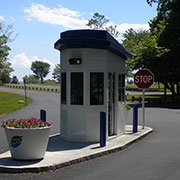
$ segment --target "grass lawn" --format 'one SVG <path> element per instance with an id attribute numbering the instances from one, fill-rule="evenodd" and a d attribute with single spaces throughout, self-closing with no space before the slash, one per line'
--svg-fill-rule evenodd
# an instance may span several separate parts
<path id="1" fill-rule="evenodd" d="M 160 91 L 163 92 L 164 90 L 164 86 L 161 82 L 159 87 L 158 84 L 154 84 L 149 88 L 150 92 L 152 90 L 156 91 Z M 126 84 L 126 88 L 129 89 L 134 89 L 138 90 L 137 86 L 134 84 Z M 167 91 L 168 91 L 168 90 L 167 89 Z"/>
<path id="2" fill-rule="evenodd" d="M 8 93 L 4 92 L 0 92 L 0 116 L 7 114 L 20 109 L 25 106 L 26 106 L 32 102 L 32 99 L 31 98 L 27 98 L 26 101 L 24 97 L 17 94 Z"/>

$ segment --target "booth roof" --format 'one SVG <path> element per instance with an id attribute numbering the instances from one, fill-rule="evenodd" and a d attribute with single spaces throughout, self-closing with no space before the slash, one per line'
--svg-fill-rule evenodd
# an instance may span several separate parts
<path id="1" fill-rule="evenodd" d="M 91 48 L 102 49 L 106 49 L 114 53 L 119 56 L 123 59 L 125 60 L 132 57 L 131 56 L 122 46 L 121 46 L 119 42 L 112 37 L 107 31 L 103 30 L 70 30 L 62 33 L 61 32 L 61 37 L 54 45 L 55 49 L 60 50 L 60 51 L 69 48 Z"/>

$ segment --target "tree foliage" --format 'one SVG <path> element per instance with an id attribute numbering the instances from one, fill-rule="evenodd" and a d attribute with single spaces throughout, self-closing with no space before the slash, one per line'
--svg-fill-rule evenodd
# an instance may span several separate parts
<path id="1" fill-rule="evenodd" d="M 50 65 L 48 63 L 40 61 L 34 61 L 36 62 L 32 62 L 31 69 L 37 78 L 40 79 L 41 83 L 43 83 L 43 79 L 46 77 L 50 70 Z"/>
<path id="2" fill-rule="evenodd" d="M 22 78 L 25 79 L 27 84 L 35 84 L 39 83 L 39 79 L 34 75 L 31 75 L 27 76 L 27 75 Z"/>
<path id="3" fill-rule="evenodd" d="M 18 84 L 18 80 L 17 76 L 13 76 L 12 80 L 11 81 L 12 84 Z"/>
<path id="4" fill-rule="evenodd" d="M 106 19 L 105 16 L 100 14 L 96 12 L 96 13 L 93 14 L 92 18 L 88 21 L 87 26 L 89 26 L 91 30 L 92 29 L 103 30 L 107 30 L 110 34 L 116 38 L 118 37 L 120 33 L 117 30 L 117 26 L 115 25 L 111 25 L 107 26 L 107 25 L 109 21 L 109 19 Z"/>
<path id="5" fill-rule="evenodd" d="M 126 74 L 128 77 L 132 77 L 133 75 L 131 73 L 132 71 L 137 69 L 140 68 L 138 64 L 141 63 L 136 60 L 137 56 L 137 52 L 143 43 L 143 41 L 145 41 L 149 35 L 149 33 L 148 31 L 138 30 L 136 31 L 132 29 L 128 29 L 123 35 L 123 39 L 124 39 L 122 44 L 129 53 L 132 54 L 132 59 L 127 59 L 126 62 Z M 141 67 L 141 64 L 140 65 Z"/>
<path id="6" fill-rule="evenodd" d="M 4 23 L 0 22 L 0 81 L 3 83 L 9 83 L 11 79 L 10 77 L 10 73 L 14 70 L 11 67 L 11 63 L 7 60 L 9 60 L 8 57 L 10 49 L 8 45 L 8 41 L 9 42 L 13 40 L 10 38 L 13 31 L 12 30 L 12 26 L 6 25 Z"/>
<path id="7" fill-rule="evenodd" d="M 155 79 L 156 81 L 164 83 L 167 88 L 171 91 L 173 95 L 177 94 L 180 95 L 180 44 L 180 1 L 174 0 L 147 0 L 150 6 L 154 3 L 157 3 L 157 16 L 151 20 L 149 24 L 150 26 L 150 31 L 140 30 L 136 31 L 132 29 L 129 30 L 123 35 L 124 37 L 123 45 L 128 51 L 134 55 L 133 59 L 126 62 L 131 71 L 136 70 L 142 68 L 149 68 L 155 75 Z"/>
<path id="8" fill-rule="evenodd" d="M 100 14 L 96 12 L 97 13 L 94 13 L 92 17 L 89 21 L 87 25 L 88 26 L 92 29 L 98 29 L 96 30 L 101 29 L 99 30 L 104 29 L 104 26 L 110 21 L 104 17 L 106 16 Z"/>
<path id="9" fill-rule="evenodd" d="M 54 70 L 52 74 L 54 79 L 56 80 L 56 82 L 60 83 L 60 64 L 56 64 Z"/>
<path id="10" fill-rule="evenodd" d="M 158 80 L 159 75 L 158 71 L 160 64 L 160 57 L 164 55 L 168 50 L 166 48 L 160 47 L 157 44 L 157 36 L 152 34 L 150 31 L 144 30 L 138 30 L 128 29 L 123 35 L 124 39 L 123 41 L 123 45 L 126 49 L 127 51 L 133 55 L 133 58 L 126 61 L 127 67 L 128 70 L 131 71 L 140 69 L 145 68 L 149 68 L 152 72 L 156 73 L 157 71 L 156 80 L 157 82 Z"/>
<path id="11" fill-rule="evenodd" d="M 172 94 L 175 95 L 175 94 L 180 95 L 180 50 L 179 52 L 180 46 L 180 1 L 178 0 L 163 0 L 155 1 L 151 0 L 147 2 L 149 2 L 151 6 L 152 4 L 153 3 L 157 3 L 157 16 L 150 22 L 151 32 L 159 32 L 159 35 L 157 39 L 157 45 L 161 47 L 167 48 L 169 50 L 165 55 L 161 57 L 161 61 L 162 61 L 161 67 L 163 67 L 163 71 L 160 73 L 163 74 L 161 81 L 165 81 L 164 82 L 167 86 L 167 88 L 171 90 Z"/>

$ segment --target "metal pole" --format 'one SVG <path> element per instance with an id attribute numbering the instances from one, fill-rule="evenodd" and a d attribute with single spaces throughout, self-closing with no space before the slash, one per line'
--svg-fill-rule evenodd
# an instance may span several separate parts
<path id="1" fill-rule="evenodd" d="M 142 129 L 144 129 L 145 123 L 145 89 L 143 89 L 143 101 L 142 105 L 143 113 L 143 124 Z"/>
<path id="2" fill-rule="evenodd" d="M 25 99 L 27 99 L 27 98 L 26 85 L 26 79 L 24 77 L 23 82 L 24 80 L 24 85 L 25 95 Z"/>

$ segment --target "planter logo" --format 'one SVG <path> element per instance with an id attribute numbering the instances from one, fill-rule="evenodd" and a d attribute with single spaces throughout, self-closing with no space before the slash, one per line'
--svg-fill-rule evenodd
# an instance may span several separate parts
<path id="1" fill-rule="evenodd" d="M 11 147 L 15 148 L 19 146 L 21 144 L 22 140 L 22 136 L 13 136 L 10 143 L 11 145 Z"/>

